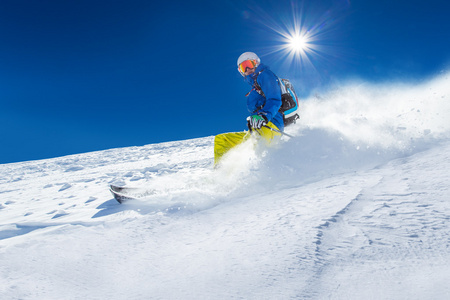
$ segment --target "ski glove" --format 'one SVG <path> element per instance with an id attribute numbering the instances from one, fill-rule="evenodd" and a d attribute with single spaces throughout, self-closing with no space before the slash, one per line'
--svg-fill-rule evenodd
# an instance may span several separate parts
<path id="1" fill-rule="evenodd" d="M 268 122 L 267 118 L 263 115 L 253 115 L 247 118 L 248 124 L 249 129 L 259 129 L 268 123 Z"/>

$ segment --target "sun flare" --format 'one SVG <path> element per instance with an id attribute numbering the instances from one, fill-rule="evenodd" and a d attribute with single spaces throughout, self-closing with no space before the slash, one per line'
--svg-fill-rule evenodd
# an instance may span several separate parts
<path id="1" fill-rule="evenodd" d="M 289 13 L 274 17 L 274 15 L 271 11 L 267 11 L 256 5 L 247 9 L 253 14 L 259 18 L 251 18 L 257 23 L 258 27 L 266 29 L 262 31 L 262 37 L 267 43 L 267 47 L 263 49 L 266 55 L 274 55 L 272 59 L 278 60 L 283 66 L 296 74 L 299 72 L 320 75 L 318 68 L 322 66 L 324 61 L 339 61 L 336 59 L 340 54 L 340 50 L 335 46 L 340 44 L 338 30 L 338 24 L 341 19 L 332 11 L 328 11 L 323 14 L 313 6 L 309 7 L 305 7 L 301 2 L 292 0 Z"/>

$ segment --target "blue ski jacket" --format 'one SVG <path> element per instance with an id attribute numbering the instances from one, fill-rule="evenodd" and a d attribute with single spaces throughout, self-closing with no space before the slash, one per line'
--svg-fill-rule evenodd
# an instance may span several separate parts
<path id="1" fill-rule="evenodd" d="M 279 130 L 284 131 L 284 126 L 283 115 L 279 110 L 282 104 L 281 90 L 279 84 L 279 79 L 265 64 L 261 64 L 256 68 L 255 72 L 245 77 L 245 81 L 253 87 L 247 98 L 247 107 L 250 113 L 253 115 L 259 114 L 267 117 L 268 121 L 273 123 Z"/>

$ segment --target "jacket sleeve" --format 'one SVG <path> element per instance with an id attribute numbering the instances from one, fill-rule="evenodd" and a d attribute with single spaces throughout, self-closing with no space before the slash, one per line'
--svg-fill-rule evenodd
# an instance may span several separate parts
<path id="1" fill-rule="evenodd" d="M 277 77 L 270 71 L 265 71 L 260 74 L 257 78 L 258 83 L 265 96 L 266 101 L 264 106 L 259 112 L 265 115 L 269 121 L 276 115 L 282 104 L 281 96 L 281 92 Z"/>

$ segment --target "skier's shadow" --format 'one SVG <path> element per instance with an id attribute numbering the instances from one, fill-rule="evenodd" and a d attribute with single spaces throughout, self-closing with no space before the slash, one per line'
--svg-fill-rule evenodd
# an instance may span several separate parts
<path id="1" fill-rule="evenodd" d="M 97 208 L 99 211 L 91 218 L 97 218 L 115 214 L 124 210 L 124 206 L 123 208 L 115 199 L 111 199 L 107 201 L 98 206 Z"/>
<path id="2" fill-rule="evenodd" d="M 114 214 L 121 212 L 125 210 L 133 210 L 141 214 L 145 214 L 152 213 L 160 211 L 159 207 L 152 205 L 141 203 L 128 203 L 128 202 L 120 204 L 114 199 L 111 199 L 99 205 L 97 208 L 99 211 L 91 218 L 97 218 L 106 216 Z"/>

